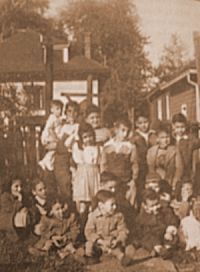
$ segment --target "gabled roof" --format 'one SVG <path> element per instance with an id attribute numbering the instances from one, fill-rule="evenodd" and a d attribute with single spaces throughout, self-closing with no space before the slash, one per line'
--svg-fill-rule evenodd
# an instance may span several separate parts
<path id="1" fill-rule="evenodd" d="M 150 101 L 153 97 L 158 96 L 169 88 L 173 85 L 180 81 L 184 79 L 186 79 L 187 75 L 191 74 L 194 75 L 195 75 L 195 81 L 196 79 L 197 71 L 195 63 L 195 61 L 191 61 L 190 63 L 185 66 L 179 71 L 170 77 L 167 81 L 163 81 L 155 88 L 148 94 L 148 98 Z"/>
<path id="2" fill-rule="evenodd" d="M 62 64 L 56 64 L 54 68 L 54 74 L 55 78 L 60 75 L 61 77 L 61 73 L 65 74 L 65 76 L 85 76 L 89 74 L 91 74 L 95 76 L 99 75 L 100 76 L 105 76 L 105 77 L 109 75 L 109 69 L 106 67 L 105 67 L 96 61 L 91 59 L 89 59 L 84 56 L 76 56 L 69 60 L 69 62 Z"/>
<path id="3" fill-rule="evenodd" d="M 8 39 L 0 43 L 0 73 L 10 73 L 17 72 L 15 73 L 26 72 L 26 73 L 33 72 L 40 72 L 45 70 L 45 66 L 43 60 L 43 50 L 42 45 L 40 41 L 41 35 L 31 30 L 27 30 L 25 31 L 21 31 L 14 34 Z"/>
<path id="4" fill-rule="evenodd" d="M 8 39 L 0 43 L 0 80 L 5 80 L 14 79 L 17 74 L 18 79 L 26 78 L 31 77 L 35 80 L 37 78 L 41 80 L 42 78 L 45 79 L 46 66 L 44 62 L 44 47 L 46 40 L 43 36 L 36 32 L 32 30 L 23 30 L 15 33 Z M 86 78 L 88 74 L 92 74 L 96 77 L 109 75 L 109 70 L 102 65 L 95 61 L 87 58 L 83 56 L 78 56 L 73 58 L 67 63 L 61 63 L 55 62 L 54 64 L 53 71 L 54 79 L 60 80 L 73 79 L 77 80 L 82 78 Z M 66 40 L 56 40 L 55 44 L 61 43 L 62 44 L 67 44 Z"/>

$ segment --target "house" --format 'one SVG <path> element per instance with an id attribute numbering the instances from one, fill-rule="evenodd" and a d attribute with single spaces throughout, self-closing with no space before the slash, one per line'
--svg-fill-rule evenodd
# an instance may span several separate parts
<path id="1" fill-rule="evenodd" d="M 152 121 L 161 120 L 171 120 L 172 116 L 177 113 L 181 112 L 187 117 L 189 121 L 194 122 L 200 122 L 200 92 L 199 87 L 197 83 L 197 70 L 194 62 L 192 62 L 180 72 L 172 77 L 169 81 L 161 83 L 159 87 L 150 92 L 148 97 L 150 104 L 150 113 Z"/>
<path id="2" fill-rule="evenodd" d="M 19 30 L 6 40 L 2 41 L 0 44 L 0 96 L 12 97 L 16 95 L 16 90 L 25 90 L 29 97 L 28 99 L 31 105 L 31 109 L 30 114 L 36 116 L 44 116 L 48 113 L 49 107 L 49 103 L 51 99 L 60 99 L 66 104 L 68 96 L 77 101 L 80 102 L 87 98 L 94 103 L 99 104 L 99 97 L 103 83 L 110 73 L 107 68 L 90 58 L 90 51 L 88 38 L 85 47 L 86 56 L 76 56 L 71 59 L 69 52 L 69 45 L 66 39 L 59 40 L 53 38 L 49 44 L 45 37 L 38 33 L 32 30 Z"/>

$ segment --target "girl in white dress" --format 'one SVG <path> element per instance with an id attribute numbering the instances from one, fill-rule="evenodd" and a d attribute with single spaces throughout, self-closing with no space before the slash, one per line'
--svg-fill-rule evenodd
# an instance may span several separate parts
<path id="1" fill-rule="evenodd" d="M 99 167 L 100 161 L 100 148 L 95 143 L 95 133 L 93 129 L 89 124 L 84 123 L 79 126 L 78 134 L 79 138 L 79 142 L 74 143 L 72 150 L 72 156 L 74 160 L 77 165 L 77 168 L 73 184 L 73 198 L 76 203 L 78 211 L 81 214 L 85 213 L 86 209 L 89 205 L 92 199 L 98 191 L 100 187 L 100 171 Z"/>

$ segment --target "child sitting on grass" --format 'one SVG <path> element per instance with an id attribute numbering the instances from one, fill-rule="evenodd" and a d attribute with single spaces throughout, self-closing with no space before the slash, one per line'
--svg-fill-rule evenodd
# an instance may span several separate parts
<path id="1" fill-rule="evenodd" d="M 75 243 L 79 233 L 79 227 L 74 213 L 71 212 L 69 204 L 64 202 L 63 200 L 58 197 L 51 201 L 49 204 L 47 216 L 42 216 L 41 220 L 37 228 L 37 233 L 40 237 L 40 239 L 34 246 L 29 248 L 29 252 L 32 254 L 41 256 L 42 255 L 46 255 L 53 248 L 60 257 L 62 259 L 66 257 L 71 254 L 75 254 Z"/>
<path id="2" fill-rule="evenodd" d="M 26 232 L 27 224 L 27 216 L 28 212 L 26 206 L 25 208 L 23 202 L 24 198 L 23 195 L 23 191 L 22 180 L 18 177 L 16 176 L 12 178 L 11 179 L 10 183 L 7 189 L 6 188 L 0 198 L 0 231 L 4 232 L 8 235 L 9 239 L 14 240 L 18 239 L 18 235 L 16 234 L 22 234 L 22 235 Z"/>
<path id="3" fill-rule="evenodd" d="M 116 211 L 116 201 L 114 196 L 112 192 L 102 190 L 97 193 L 96 198 L 96 207 L 93 212 L 90 213 L 86 225 L 85 229 L 86 245 L 86 253 L 88 264 L 91 264 L 99 261 L 100 254 L 109 254 L 116 257 L 120 261 L 122 265 L 126 265 L 130 264 L 130 259 L 124 255 L 124 250 L 129 231 L 128 230 L 125 224 L 123 215 L 119 212 Z"/>

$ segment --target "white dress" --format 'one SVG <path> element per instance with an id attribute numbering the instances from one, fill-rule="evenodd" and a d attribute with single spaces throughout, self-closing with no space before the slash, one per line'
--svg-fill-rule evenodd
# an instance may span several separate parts
<path id="1" fill-rule="evenodd" d="M 72 156 L 74 160 L 77 165 L 77 168 L 73 184 L 73 197 L 74 201 L 81 201 L 90 202 L 94 196 L 95 196 L 98 191 L 100 187 L 100 171 L 99 167 L 100 157 L 100 148 L 97 146 L 89 146 L 82 149 L 79 148 L 77 143 L 75 143 L 72 150 Z"/>
<path id="2" fill-rule="evenodd" d="M 194 248 L 195 248 L 198 250 L 200 250 L 200 222 L 196 219 L 192 213 L 190 215 L 182 219 L 180 227 L 183 233 L 185 239 L 186 245 L 186 250 L 190 250 Z"/>

